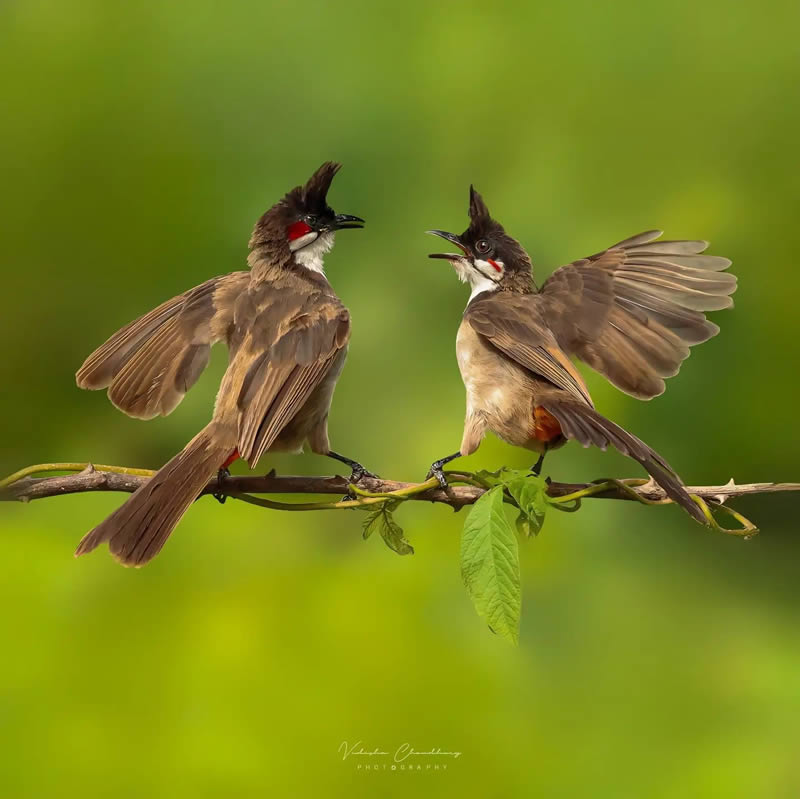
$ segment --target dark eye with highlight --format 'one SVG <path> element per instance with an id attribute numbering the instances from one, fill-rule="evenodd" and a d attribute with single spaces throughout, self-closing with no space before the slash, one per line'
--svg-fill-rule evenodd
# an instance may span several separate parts
<path id="1" fill-rule="evenodd" d="M 481 239 L 476 242 L 475 248 L 478 253 L 482 254 L 486 254 L 491 250 L 491 246 L 487 239 Z"/>
<path id="2" fill-rule="evenodd" d="M 313 227 L 317 224 L 317 217 L 312 214 L 308 214 L 304 216 L 304 221 L 308 224 Z"/>

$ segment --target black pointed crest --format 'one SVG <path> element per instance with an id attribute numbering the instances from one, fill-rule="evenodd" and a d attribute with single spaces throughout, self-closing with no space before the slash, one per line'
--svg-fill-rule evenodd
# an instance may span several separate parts
<path id="1" fill-rule="evenodd" d="M 342 166 L 340 163 L 330 161 L 322 164 L 309 179 L 302 190 L 302 201 L 309 209 L 323 209 L 326 205 L 326 198 L 333 179 Z"/>
<path id="2" fill-rule="evenodd" d="M 491 218 L 489 211 L 481 195 L 475 189 L 473 185 L 470 185 L 470 196 L 469 215 L 472 223 L 488 222 Z"/>

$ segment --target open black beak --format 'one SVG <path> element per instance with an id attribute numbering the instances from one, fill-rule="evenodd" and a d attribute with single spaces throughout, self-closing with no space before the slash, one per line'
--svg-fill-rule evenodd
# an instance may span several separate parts
<path id="1" fill-rule="evenodd" d="M 459 237 L 454 234 L 440 230 L 428 230 L 427 233 L 440 237 L 454 244 L 466 255 L 468 254 L 466 248 L 461 242 Z M 462 256 L 457 254 L 447 253 L 433 253 L 428 255 L 430 258 L 443 259 L 452 261 L 460 259 Z"/>
<path id="2" fill-rule="evenodd" d="M 365 220 L 353 215 L 343 214 L 336 214 L 334 218 L 334 222 L 331 228 L 332 230 L 353 229 L 363 228 Z"/>

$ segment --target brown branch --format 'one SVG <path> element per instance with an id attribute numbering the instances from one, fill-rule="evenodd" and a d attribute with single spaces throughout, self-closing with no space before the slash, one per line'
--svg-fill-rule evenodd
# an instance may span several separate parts
<path id="1" fill-rule="evenodd" d="M 46 478 L 24 477 L 0 489 L 0 501 L 27 501 L 68 494 L 101 491 L 133 492 L 148 480 L 148 476 L 97 470 L 90 466 L 82 472 Z M 279 476 L 269 474 L 260 476 L 231 476 L 225 480 L 225 492 L 232 494 L 295 494 L 340 496 L 348 491 L 348 480 L 340 476 Z M 791 491 L 800 491 L 800 483 L 763 483 L 735 484 L 732 479 L 726 485 L 706 486 L 687 486 L 687 491 L 715 504 L 719 504 L 729 499 L 747 495 Z M 445 490 L 433 488 L 405 497 L 412 500 L 447 504 L 455 509 L 474 503 L 484 492 L 484 488 L 471 485 L 455 485 Z M 630 484 L 627 489 L 616 485 L 591 494 L 588 498 L 632 500 L 631 489 L 645 501 L 657 503 L 670 502 L 661 488 L 651 480 L 642 485 L 635 485 L 636 481 L 622 481 Z M 363 477 L 358 486 L 368 492 L 385 493 L 412 488 L 420 484 Z M 567 496 L 591 488 L 594 484 L 550 482 L 547 493 L 554 498 Z M 216 477 L 203 490 L 202 494 L 215 494 L 220 490 Z"/>

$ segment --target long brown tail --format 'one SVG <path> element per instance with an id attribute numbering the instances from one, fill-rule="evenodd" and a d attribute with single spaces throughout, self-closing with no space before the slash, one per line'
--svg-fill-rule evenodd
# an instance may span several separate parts
<path id="1" fill-rule="evenodd" d="M 604 417 L 591 407 L 572 401 L 557 399 L 548 399 L 540 404 L 557 419 L 566 438 L 577 440 L 585 447 L 593 445 L 604 450 L 610 445 L 640 463 L 673 501 L 680 505 L 694 518 L 705 525 L 706 520 L 702 512 L 686 491 L 681 480 L 669 464 L 657 453 L 639 439 Z"/>
<path id="2" fill-rule="evenodd" d="M 104 541 L 108 541 L 110 553 L 122 564 L 128 566 L 141 566 L 156 556 L 183 515 L 236 446 L 236 433 L 215 422 L 211 422 L 147 482 L 136 491 L 126 502 L 82 539 L 76 551 L 76 557 L 91 551 Z"/>

